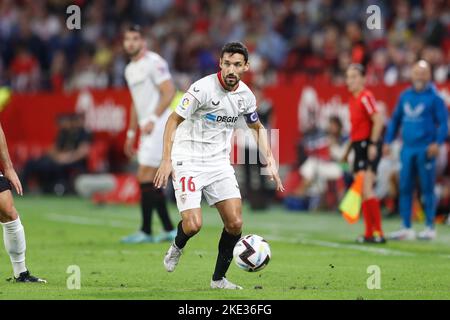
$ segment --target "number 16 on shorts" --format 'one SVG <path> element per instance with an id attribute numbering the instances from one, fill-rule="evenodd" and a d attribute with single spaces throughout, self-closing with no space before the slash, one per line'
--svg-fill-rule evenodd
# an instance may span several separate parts
<path id="1" fill-rule="evenodd" d="M 193 181 L 193 177 L 188 177 L 190 178 L 185 177 L 182 177 L 179 181 L 180 183 L 182 192 L 185 193 L 186 191 L 187 190 L 191 192 L 195 192 L 195 184 Z"/>
<path id="2" fill-rule="evenodd" d="M 200 207 L 201 193 L 197 191 L 196 185 L 192 176 L 186 175 L 176 179 L 174 183 L 175 194 L 177 202 L 177 206 L 180 212 L 189 209 Z"/>

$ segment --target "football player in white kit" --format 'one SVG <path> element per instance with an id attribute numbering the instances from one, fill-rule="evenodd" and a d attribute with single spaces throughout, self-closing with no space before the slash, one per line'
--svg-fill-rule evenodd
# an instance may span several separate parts
<path id="1" fill-rule="evenodd" d="M 169 106 L 175 94 L 175 88 L 166 62 L 157 54 L 147 50 L 145 41 L 139 26 L 133 26 L 124 33 L 124 48 L 131 60 L 125 70 L 125 77 L 130 90 L 133 102 L 124 150 L 127 156 L 131 157 L 135 155 L 134 147 L 138 125 L 141 133 L 137 155 L 139 166 L 137 174 L 137 178 L 140 184 L 141 196 L 142 225 L 139 231 L 121 240 L 125 243 L 133 243 L 171 241 L 175 238 L 176 232 L 168 214 L 165 197 L 162 190 L 154 187 L 153 180 L 162 157 L 162 152 L 164 128 L 170 113 Z M 156 238 L 152 234 L 152 209 L 156 209 L 163 224 L 164 232 Z"/>
<path id="2" fill-rule="evenodd" d="M 46 280 L 32 276 L 28 270 L 25 263 L 25 258 L 26 244 L 24 228 L 22 224 L 18 213 L 14 205 L 13 196 L 11 190 L 13 186 L 18 195 L 23 195 L 23 191 L 21 183 L 15 171 L 10 159 L 7 144 L 3 130 L 0 124 L 0 165 L 3 169 L 3 175 L 0 171 L 0 223 L 3 228 L 3 236 L 5 248 L 9 256 L 13 267 L 14 279 L 15 282 L 23 282 L 46 283 Z"/>
<path id="3" fill-rule="evenodd" d="M 165 127 L 163 158 L 155 178 L 155 187 L 165 187 L 171 172 L 177 204 L 182 219 L 178 225 L 177 235 L 164 258 L 164 266 L 168 272 L 174 271 L 187 241 L 199 231 L 202 225 L 201 198 L 202 192 L 209 205 L 216 207 L 222 219 L 224 226 L 218 246 L 218 256 L 210 287 L 222 289 L 241 289 L 243 288 L 228 281 L 225 276 L 233 257 L 233 248 L 241 236 L 242 225 L 241 198 L 238 184 L 230 162 L 231 138 L 238 117 L 244 116 L 249 127 L 254 131 L 259 147 L 267 162 L 267 168 L 272 180 L 276 181 L 277 190 L 284 191 L 265 133 L 256 111 L 256 98 L 247 85 L 240 80 L 242 76 L 249 68 L 247 48 L 240 42 L 231 42 L 222 47 L 219 72 L 205 77 L 192 84 L 181 100 L 176 110 L 170 116 Z"/>

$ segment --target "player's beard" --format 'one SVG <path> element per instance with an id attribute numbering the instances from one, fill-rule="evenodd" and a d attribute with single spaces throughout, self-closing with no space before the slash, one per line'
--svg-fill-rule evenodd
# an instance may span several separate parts
<path id="1" fill-rule="evenodd" d="M 127 53 L 130 59 L 134 59 L 135 58 L 139 55 L 142 50 L 142 48 L 137 48 L 135 51 L 134 49 L 131 53 L 128 49 L 127 52 Z"/>
<path id="2" fill-rule="evenodd" d="M 239 81 L 239 79 L 238 77 L 233 75 L 231 78 L 228 74 L 225 78 L 225 83 L 228 87 L 232 88 L 236 86 L 236 85 Z"/>

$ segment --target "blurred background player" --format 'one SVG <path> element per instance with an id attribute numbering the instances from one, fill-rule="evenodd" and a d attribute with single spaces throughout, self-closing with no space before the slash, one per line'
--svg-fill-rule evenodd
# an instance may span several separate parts
<path id="1" fill-rule="evenodd" d="M 448 128 L 447 120 L 448 114 L 444 101 L 431 82 L 431 70 L 429 65 L 425 60 L 421 60 L 413 66 L 411 75 L 412 87 L 408 88 L 401 94 L 388 127 L 385 138 L 384 153 L 389 154 L 391 144 L 397 136 L 398 131 L 402 126 L 402 137 L 403 143 L 400 158 L 401 164 L 399 184 L 400 191 L 399 200 L 399 208 L 403 223 L 403 228 L 389 235 L 389 239 L 400 240 L 413 240 L 417 237 L 411 226 L 413 194 L 417 175 L 419 176 L 422 200 L 426 218 L 426 229 L 419 233 L 418 238 L 424 240 L 430 240 L 436 238 L 436 231 L 434 227 L 434 220 L 436 208 L 436 200 L 434 190 L 436 178 L 436 161 L 440 148 L 447 138 Z"/>
<path id="2" fill-rule="evenodd" d="M 380 205 L 374 191 L 374 186 L 377 168 L 381 155 L 381 142 L 380 140 L 384 124 L 382 115 L 378 110 L 372 92 L 365 88 L 365 71 L 363 66 L 359 64 L 351 64 L 347 70 L 346 78 L 347 87 L 351 94 L 349 105 L 351 129 L 350 137 L 351 141 L 351 147 L 354 152 L 354 159 L 353 170 L 355 175 L 362 172 L 364 175 L 362 210 L 365 226 L 365 232 L 363 236 L 358 237 L 357 241 L 364 243 L 385 243 L 385 240 L 382 229 Z M 344 157 L 344 161 L 347 161 L 348 151 Z"/>
<path id="3" fill-rule="evenodd" d="M 140 184 L 141 196 L 142 225 L 139 231 L 121 240 L 126 243 L 134 243 L 168 241 L 173 241 L 176 233 L 168 213 L 165 196 L 162 190 L 155 188 L 153 182 L 157 168 L 162 157 L 164 127 L 171 112 L 169 107 L 175 94 L 175 88 L 166 62 L 157 54 L 148 50 L 139 26 L 135 25 L 129 28 L 124 35 L 124 48 L 131 60 L 125 70 L 125 77 L 132 96 L 133 102 L 124 150 L 127 156 L 131 158 L 135 155 L 134 145 L 138 125 L 141 133 L 137 157 L 139 165 L 137 177 Z M 163 224 L 164 232 L 156 238 L 152 234 L 152 212 L 155 208 Z"/>
<path id="4" fill-rule="evenodd" d="M 339 117 L 335 116 L 331 116 L 328 121 L 328 126 L 326 130 L 320 130 L 317 125 L 317 120 L 311 112 L 311 120 L 302 138 L 302 142 L 299 148 L 299 153 L 304 159 L 298 170 L 302 178 L 302 182 L 295 191 L 295 196 L 304 201 L 306 210 L 312 210 L 318 209 L 319 205 L 323 200 L 327 189 L 331 183 L 336 182 L 346 174 L 340 162 L 346 150 L 346 142 L 347 138 L 342 134 L 342 123 Z M 336 187 L 333 191 L 337 198 L 341 197 Z"/>
<path id="5" fill-rule="evenodd" d="M 3 130 L 0 124 L 0 163 L 4 174 L 0 174 L 0 222 L 3 228 L 3 235 L 5 248 L 10 258 L 13 268 L 15 282 L 35 282 L 46 283 L 46 280 L 35 277 L 31 275 L 26 266 L 25 259 L 26 243 L 24 229 L 17 211 L 14 205 L 11 189 L 13 187 L 19 195 L 23 195 L 22 187 L 19 179 L 14 169 L 10 159 L 7 144 Z"/>
<path id="6" fill-rule="evenodd" d="M 188 240 L 200 231 L 202 223 L 201 197 L 203 193 L 209 205 L 217 208 L 224 225 L 218 247 L 218 255 L 210 286 L 216 289 L 241 289 L 243 288 L 228 281 L 225 276 L 233 257 L 233 248 L 242 235 L 242 212 L 240 191 L 233 168 L 230 164 L 231 139 L 238 117 L 244 116 L 249 127 L 253 129 L 261 152 L 268 164 L 267 169 L 272 180 L 276 180 L 277 190 L 284 191 L 277 170 L 275 160 L 270 149 L 264 127 L 259 120 L 256 110 L 256 97 L 244 82 L 240 81 L 243 75 L 249 68 L 247 48 L 241 43 L 232 42 L 225 45 L 222 49 L 220 57 L 220 71 L 205 77 L 192 84 L 175 111 L 168 119 L 164 135 L 164 151 L 161 165 L 154 180 L 157 187 L 165 187 L 171 172 L 178 208 L 182 217 L 175 240 L 170 247 L 164 259 L 164 266 L 168 272 L 173 272 Z"/>

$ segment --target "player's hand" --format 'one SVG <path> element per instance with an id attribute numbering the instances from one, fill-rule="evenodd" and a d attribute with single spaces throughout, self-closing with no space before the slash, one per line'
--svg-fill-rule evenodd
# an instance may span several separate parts
<path id="1" fill-rule="evenodd" d="M 433 143 L 429 145 L 427 149 L 427 154 L 428 158 L 435 158 L 439 153 L 439 145 L 437 143 Z"/>
<path id="2" fill-rule="evenodd" d="M 284 192 L 285 190 L 284 186 L 283 185 L 279 176 L 277 168 L 276 169 L 276 164 L 273 158 L 268 161 L 267 169 L 269 174 L 269 176 L 271 181 L 275 181 L 276 185 L 276 190 L 279 191 Z"/>
<path id="3" fill-rule="evenodd" d="M 374 161 L 376 158 L 378 153 L 377 146 L 374 144 L 370 144 L 368 148 L 368 158 L 370 161 Z"/>
<path id="4" fill-rule="evenodd" d="M 151 134 L 152 130 L 153 132 L 154 127 L 154 123 L 153 121 L 149 121 L 145 126 L 141 128 L 141 131 L 143 135 L 147 135 Z"/>
<path id="5" fill-rule="evenodd" d="M 124 151 L 125 155 L 129 158 L 132 158 L 136 153 L 136 151 L 134 147 L 135 139 L 136 138 L 127 138 L 124 145 Z"/>
<path id="6" fill-rule="evenodd" d="M 389 144 L 384 144 L 383 147 L 383 151 L 382 149 L 383 155 L 383 156 L 387 157 L 390 156 L 391 150 L 389 149 L 391 149 Z"/>
<path id="7" fill-rule="evenodd" d="M 161 187 L 165 188 L 167 185 L 168 179 L 172 171 L 172 164 L 170 160 L 162 160 L 161 164 L 156 173 L 154 180 L 154 184 L 157 188 L 161 188 Z"/>
<path id="8" fill-rule="evenodd" d="M 17 175 L 17 174 L 13 168 L 9 168 L 4 170 L 4 175 L 10 182 L 16 191 L 19 195 L 23 195 L 23 189 L 20 181 Z"/>

